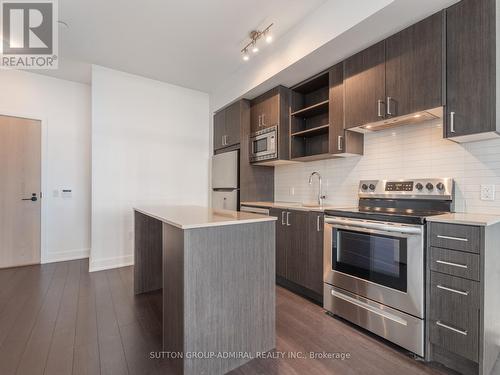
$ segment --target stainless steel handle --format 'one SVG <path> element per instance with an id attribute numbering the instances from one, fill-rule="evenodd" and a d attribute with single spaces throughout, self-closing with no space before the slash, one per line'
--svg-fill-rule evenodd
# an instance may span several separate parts
<path id="1" fill-rule="evenodd" d="M 320 232 L 321 231 L 320 226 L 320 217 L 318 214 L 317 219 L 317 232 Z"/>
<path id="2" fill-rule="evenodd" d="M 383 118 L 384 116 L 384 114 L 382 114 L 382 105 L 385 103 L 381 100 L 379 100 L 377 101 L 378 109 L 378 117 Z"/>
<path id="3" fill-rule="evenodd" d="M 287 212 L 286 225 L 289 226 L 291 225 L 289 221 L 290 212 Z"/>
<path id="4" fill-rule="evenodd" d="M 331 224 L 336 224 L 345 227 L 354 228 L 354 230 L 364 230 L 370 230 L 374 229 L 389 232 L 393 232 L 411 234 L 421 234 L 423 230 L 419 227 L 414 227 L 395 225 L 391 225 L 382 223 L 362 222 L 346 219 L 338 219 L 329 217 L 325 218 L 325 222 Z"/>
<path id="5" fill-rule="evenodd" d="M 463 264 L 456 263 L 439 260 L 434 261 L 439 264 L 441 264 L 456 267 L 466 269 L 468 269 L 468 266 Z"/>
<path id="6" fill-rule="evenodd" d="M 261 127 L 261 115 L 259 115 L 258 118 L 258 127 Z"/>
<path id="7" fill-rule="evenodd" d="M 468 331 L 464 331 L 450 326 L 443 323 L 441 321 L 437 321 L 436 324 L 437 325 L 440 327 L 447 329 L 460 334 L 466 336 L 468 335 Z"/>
<path id="8" fill-rule="evenodd" d="M 452 240 L 466 242 L 468 242 L 468 239 L 466 238 L 462 238 L 449 236 L 441 235 L 437 235 L 438 238 Z"/>
<path id="9" fill-rule="evenodd" d="M 282 221 L 281 219 L 282 225 L 285 225 L 285 216 L 286 212 L 284 210 L 282 213 Z"/>
<path id="10" fill-rule="evenodd" d="M 384 311 L 370 305 L 369 304 L 351 297 L 342 293 L 338 292 L 334 290 L 331 290 L 331 295 L 335 297 L 343 300 L 350 303 L 367 310 L 384 318 L 390 319 L 391 320 L 402 325 L 406 326 L 408 325 L 407 321 L 397 316 Z"/>
<path id="11" fill-rule="evenodd" d="M 342 145 L 342 140 L 343 136 L 338 136 L 338 142 L 337 147 L 338 145 L 338 150 L 341 151 L 343 150 Z"/>
<path id="12" fill-rule="evenodd" d="M 387 107 L 386 111 L 387 115 L 391 116 L 394 114 L 391 111 L 391 105 L 392 97 L 388 96 L 386 100 L 387 100 L 387 102 L 386 107 Z"/>
<path id="13" fill-rule="evenodd" d="M 223 146 L 225 145 L 224 140 L 225 139 L 223 135 L 221 138 L 221 142 Z"/>
<path id="14" fill-rule="evenodd" d="M 455 117 L 455 112 L 450 112 L 450 131 L 451 133 L 455 133 L 455 123 L 454 125 Z"/>
<path id="15" fill-rule="evenodd" d="M 265 126 L 265 114 L 262 114 L 262 126 Z"/>
<path id="16" fill-rule="evenodd" d="M 440 285 L 435 286 L 439 289 L 440 289 L 454 293 L 466 296 L 470 295 L 468 294 L 470 293 L 466 291 L 462 291 L 447 287 Z"/>

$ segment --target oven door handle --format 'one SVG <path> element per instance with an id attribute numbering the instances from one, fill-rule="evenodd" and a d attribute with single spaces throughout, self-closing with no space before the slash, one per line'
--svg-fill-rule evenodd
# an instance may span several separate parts
<path id="1" fill-rule="evenodd" d="M 384 232 L 392 232 L 404 234 L 417 235 L 422 234 L 422 229 L 418 227 L 403 226 L 384 224 L 380 223 L 366 222 L 361 222 L 352 220 L 344 219 L 338 219 L 329 217 L 325 217 L 325 224 L 333 224 L 332 226 L 338 228 L 359 231 L 366 232 L 370 233 L 372 230 L 376 230 Z"/>

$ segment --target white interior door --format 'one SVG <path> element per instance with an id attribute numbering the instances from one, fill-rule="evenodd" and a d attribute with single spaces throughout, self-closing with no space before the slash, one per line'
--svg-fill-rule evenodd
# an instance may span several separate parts
<path id="1" fill-rule="evenodd" d="M 41 204 L 40 200 L 41 184 L 41 125 L 40 121 L 0 115 L 0 268 L 40 263 L 41 241 Z"/>

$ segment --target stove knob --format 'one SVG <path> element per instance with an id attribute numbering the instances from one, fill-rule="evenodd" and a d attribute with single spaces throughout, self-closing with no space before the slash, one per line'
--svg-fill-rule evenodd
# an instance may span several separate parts
<path id="1" fill-rule="evenodd" d="M 427 182 L 426 187 L 428 190 L 433 190 L 434 188 L 433 184 L 432 183 L 428 183 Z"/>
<path id="2" fill-rule="evenodd" d="M 364 190 L 367 190 L 368 188 L 367 184 L 362 184 L 361 188 Z"/>
<path id="3" fill-rule="evenodd" d="M 441 182 L 437 184 L 436 187 L 437 189 L 441 191 L 444 190 L 445 187 L 443 183 L 441 183 Z"/>
<path id="4" fill-rule="evenodd" d="M 421 183 L 417 183 L 416 185 L 416 189 L 419 190 L 419 191 L 423 189 L 423 185 Z"/>
<path id="5" fill-rule="evenodd" d="M 375 189 L 375 185 L 374 184 L 370 184 L 369 187 L 370 190 L 374 191 Z"/>

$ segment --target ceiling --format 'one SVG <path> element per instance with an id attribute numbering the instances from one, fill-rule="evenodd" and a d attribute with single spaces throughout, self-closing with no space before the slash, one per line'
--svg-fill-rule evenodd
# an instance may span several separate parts
<path id="1" fill-rule="evenodd" d="M 42 73 L 66 79 L 90 83 L 90 65 L 95 64 L 202 91 L 209 92 L 224 78 L 236 71 L 245 63 L 241 58 L 240 50 L 248 41 L 247 35 L 254 28 L 263 28 L 272 22 L 276 24 L 272 28 L 274 39 L 278 39 L 310 13 L 327 1 L 325 0 L 254 0 L 250 2 L 234 0 L 144 0 L 139 2 L 130 0 L 65 0 L 59 2 L 60 19 L 70 27 L 59 26 L 60 54 L 59 69 Z M 272 47 L 263 45 L 260 53 L 264 54 Z"/>

